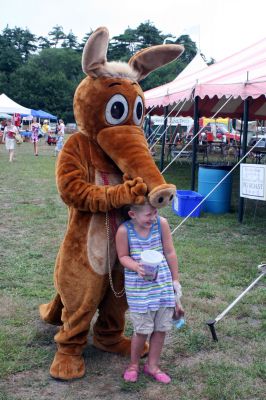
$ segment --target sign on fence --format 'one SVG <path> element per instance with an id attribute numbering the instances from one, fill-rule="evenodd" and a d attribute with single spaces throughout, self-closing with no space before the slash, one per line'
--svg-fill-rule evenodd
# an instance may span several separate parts
<path id="1" fill-rule="evenodd" d="M 266 201 L 266 165 L 254 164 L 240 164 L 240 196 L 243 197 L 253 199 L 262 200 Z"/>

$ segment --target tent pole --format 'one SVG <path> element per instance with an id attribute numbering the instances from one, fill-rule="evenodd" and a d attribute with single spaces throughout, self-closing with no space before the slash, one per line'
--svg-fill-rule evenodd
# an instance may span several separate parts
<path id="1" fill-rule="evenodd" d="M 162 136 L 161 156 L 160 165 L 160 172 L 162 172 L 164 168 L 164 155 L 165 147 L 166 135 L 167 123 L 168 117 L 167 119 L 168 111 L 168 106 L 165 106 L 164 109 L 164 128 L 163 126 L 164 132 Z"/>
<path id="2" fill-rule="evenodd" d="M 192 162 L 191 181 L 191 190 L 194 191 L 195 189 L 195 175 L 196 171 L 197 155 L 198 140 L 198 136 L 193 140 L 192 145 Z M 194 125 L 193 136 L 194 136 L 198 133 L 199 129 L 199 98 L 197 95 L 194 100 Z"/>
<path id="3" fill-rule="evenodd" d="M 247 149 L 247 137 L 248 131 L 249 111 L 249 98 L 244 99 L 244 105 L 243 124 L 243 134 L 242 138 L 243 140 L 241 144 L 242 152 L 242 156 L 246 155 Z M 238 216 L 238 220 L 241 224 L 243 221 L 244 199 L 243 197 L 239 197 L 239 203 Z M 242 162 L 242 163 L 246 163 L 246 158 L 244 158 Z"/>

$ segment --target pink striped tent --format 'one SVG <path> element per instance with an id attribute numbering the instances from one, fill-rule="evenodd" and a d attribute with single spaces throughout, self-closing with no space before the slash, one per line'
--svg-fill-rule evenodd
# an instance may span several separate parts
<path id="1" fill-rule="evenodd" d="M 243 100 L 249 98 L 249 119 L 266 119 L 266 37 L 255 44 L 226 58 L 219 62 L 210 66 L 204 66 L 196 71 L 189 72 L 184 75 L 180 74 L 176 79 L 169 83 L 145 92 L 146 106 L 149 109 L 154 106 L 157 114 L 163 114 L 163 106 L 173 106 L 179 103 L 175 110 L 181 109 L 180 115 L 193 117 L 194 101 L 197 95 L 199 99 L 199 104 L 198 108 L 201 116 L 209 117 L 214 115 L 223 105 L 232 95 L 232 97 L 222 109 L 217 116 L 223 117 L 242 118 L 243 114 Z"/>

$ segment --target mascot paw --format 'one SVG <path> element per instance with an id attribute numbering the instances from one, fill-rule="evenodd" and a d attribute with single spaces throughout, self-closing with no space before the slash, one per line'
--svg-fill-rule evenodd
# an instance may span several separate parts
<path id="1" fill-rule="evenodd" d="M 57 352 L 55 355 L 53 362 L 50 368 L 50 374 L 54 379 L 68 380 L 80 378 L 84 376 L 85 372 L 85 367 L 84 358 L 80 355 L 70 355 L 64 354 Z"/>
<path id="2" fill-rule="evenodd" d="M 98 341 L 98 340 L 95 336 L 93 339 L 93 345 L 97 348 L 103 351 L 120 354 L 120 355 L 125 356 L 130 356 L 131 350 L 131 339 L 126 337 L 122 337 L 120 341 L 114 344 L 104 344 Z M 143 351 L 141 355 L 141 357 L 145 357 L 148 353 L 149 349 L 149 347 L 148 343 L 145 343 L 145 346 Z"/>

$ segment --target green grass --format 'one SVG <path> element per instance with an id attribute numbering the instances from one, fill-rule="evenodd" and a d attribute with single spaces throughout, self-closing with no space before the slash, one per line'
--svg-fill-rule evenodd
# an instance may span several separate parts
<path id="1" fill-rule="evenodd" d="M 54 294 L 53 273 L 55 258 L 66 228 L 67 210 L 56 190 L 54 172 L 56 159 L 52 156 L 54 148 L 42 145 L 39 157 L 34 157 L 32 144 L 26 142 L 16 149 L 16 161 L 10 165 L 4 146 L 0 145 L 1 190 L 0 195 L 1 208 L 0 231 L 1 236 L 0 257 L 1 263 L 0 290 L 0 400 L 17 399 L 21 400 L 40 399 L 82 399 L 86 398 L 105 399 L 137 399 L 222 400 L 261 400 L 265 398 L 266 387 L 265 346 L 266 314 L 265 277 L 215 326 L 219 340 L 213 343 L 206 321 L 217 316 L 258 276 L 257 265 L 265 260 L 266 202 L 245 201 L 243 224 L 238 223 L 238 188 L 239 174 L 236 170 L 233 177 L 232 208 L 230 213 L 219 216 L 203 213 L 200 218 L 190 218 L 175 232 L 173 239 L 178 257 L 183 290 L 183 303 L 186 313 L 186 326 L 180 330 L 173 329 L 167 338 L 162 357 L 162 365 L 172 376 L 174 384 L 163 386 L 142 375 L 136 385 L 124 383 L 121 376 L 127 362 L 124 358 L 95 350 L 90 344 L 91 338 L 85 352 L 87 371 L 86 377 L 81 380 L 63 384 L 49 379 L 49 369 L 55 350 L 53 339 L 57 329 L 41 322 L 38 313 L 39 304 L 49 301 Z M 178 189 L 190 189 L 191 166 L 185 163 L 181 165 L 174 163 L 166 174 L 166 180 L 176 184 Z M 168 218 L 171 228 L 175 228 L 182 220 L 168 207 L 159 212 Z M 126 330 L 127 335 L 132 335 L 132 327 L 128 318 Z"/>

